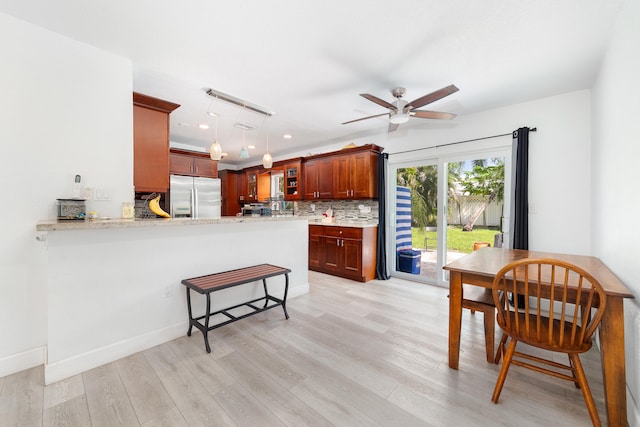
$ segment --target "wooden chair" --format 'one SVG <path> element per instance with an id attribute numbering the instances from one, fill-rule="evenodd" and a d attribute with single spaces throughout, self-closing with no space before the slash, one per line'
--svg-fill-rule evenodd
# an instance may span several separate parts
<path id="1" fill-rule="evenodd" d="M 578 355 L 592 348 L 592 336 L 600 322 L 606 305 L 606 296 L 600 283 L 586 271 L 569 263 L 550 259 L 523 259 L 507 265 L 501 269 L 495 277 L 492 290 L 497 312 L 498 325 L 510 339 L 503 357 L 503 362 L 492 397 L 492 402 L 497 403 L 511 364 L 520 366 L 573 382 L 581 389 L 593 425 L 601 426 L 595 404 Z M 566 353 L 569 358 L 569 366 L 539 357 L 514 351 L 520 341 L 532 346 L 550 351 Z M 524 299 L 512 298 L 513 306 L 508 301 L 510 296 L 523 295 Z M 563 370 L 569 371 L 571 375 L 567 375 Z"/>

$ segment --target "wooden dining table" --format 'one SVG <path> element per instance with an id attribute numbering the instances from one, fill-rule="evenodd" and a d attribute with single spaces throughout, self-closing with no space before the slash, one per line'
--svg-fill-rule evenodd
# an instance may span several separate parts
<path id="1" fill-rule="evenodd" d="M 633 298 L 633 294 L 623 284 L 597 257 L 488 247 L 473 252 L 448 264 L 442 268 L 449 271 L 449 306 L 449 368 L 458 369 L 459 361 L 463 291 L 462 283 L 491 289 L 494 277 L 501 268 L 511 262 L 526 258 L 550 258 L 569 262 L 582 268 L 593 275 L 602 285 L 607 296 L 607 303 L 599 329 L 601 360 L 608 424 L 612 426 L 627 426 L 626 384 L 625 367 L 624 318 L 623 302 L 625 298 Z"/>

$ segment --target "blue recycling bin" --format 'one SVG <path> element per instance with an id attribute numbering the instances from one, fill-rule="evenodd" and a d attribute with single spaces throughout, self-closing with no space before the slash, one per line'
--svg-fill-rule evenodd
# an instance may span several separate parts
<path id="1" fill-rule="evenodd" d="M 421 265 L 421 251 L 417 250 L 410 249 L 398 251 L 398 269 L 403 272 L 414 274 L 420 274 L 421 270 L 420 263 Z"/>

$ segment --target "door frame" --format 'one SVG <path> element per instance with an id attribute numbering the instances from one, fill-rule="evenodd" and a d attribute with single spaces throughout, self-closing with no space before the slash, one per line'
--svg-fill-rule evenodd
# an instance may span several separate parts
<path id="1" fill-rule="evenodd" d="M 504 241 L 507 245 L 509 241 L 509 232 L 512 185 L 511 181 L 513 140 L 510 135 L 487 140 L 475 141 L 471 144 L 452 145 L 439 147 L 432 147 L 398 153 L 390 153 L 387 169 L 387 184 L 386 228 L 387 265 L 391 276 L 408 280 L 432 284 L 443 287 L 449 286 L 442 268 L 445 264 L 445 254 L 448 200 L 447 193 L 448 172 L 444 165 L 448 163 L 481 158 L 504 157 L 505 161 L 504 216 L 502 233 L 505 233 Z M 437 244 L 437 270 L 442 273 L 437 275 L 436 281 L 420 278 L 416 275 L 396 271 L 396 252 L 395 248 L 396 220 L 395 204 L 396 198 L 396 183 L 397 169 L 434 164 L 438 165 L 438 197 Z"/>

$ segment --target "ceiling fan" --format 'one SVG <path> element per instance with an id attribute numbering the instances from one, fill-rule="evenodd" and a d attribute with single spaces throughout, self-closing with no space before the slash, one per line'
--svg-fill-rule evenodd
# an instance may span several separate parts
<path id="1" fill-rule="evenodd" d="M 363 97 L 390 110 L 390 112 L 365 117 L 345 122 L 341 124 L 346 124 L 386 115 L 389 115 L 389 132 L 395 131 L 399 125 L 408 121 L 410 116 L 414 116 L 419 118 L 438 119 L 453 119 L 457 115 L 450 113 L 422 110 L 417 109 L 441 99 L 459 90 L 455 85 L 450 85 L 409 102 L 403 99 L 407 89 L 400 87 L 396 87 L 390 92 L 397 99 L 390 103 L 370 94 L 359 94 Z"/>

